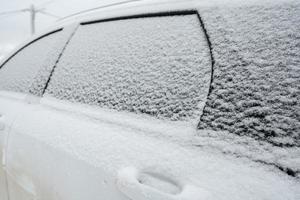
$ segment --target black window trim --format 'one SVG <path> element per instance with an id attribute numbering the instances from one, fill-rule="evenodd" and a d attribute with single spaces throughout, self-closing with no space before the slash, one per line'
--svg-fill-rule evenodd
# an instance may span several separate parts
<path id="1" fill-rule="evenodd" d="M 97 23 L 115 21 L 124 20 L 142 18 L 159 17 L 176 16 L 185 15 L 189 15 L 198 14 L 198 11 L 196 10 L 175 10 L 177 11 L 172 11 L 148 13 L 138 14 L 122 16 L 109 18 L 100 19 L 83 22 L 80 23 L 80 25 L 87 25 Z"/>
<path id="2" fill-rule="evenodd" d="M 52 77 L 56 67 L 61 58 L 64 53 L 64 52 L 72 38 L 76 32 L 78 27 L 78 24 L 75 29 L 74 29 L 64 45 L 64 46 L 56 60 L 55 64 L 54 65 L 51 70 L 50 75 L 49 75 L 47 80 L 42 91 L 41 96 L 45 96 L 44 95 L 47 89 Z"/>

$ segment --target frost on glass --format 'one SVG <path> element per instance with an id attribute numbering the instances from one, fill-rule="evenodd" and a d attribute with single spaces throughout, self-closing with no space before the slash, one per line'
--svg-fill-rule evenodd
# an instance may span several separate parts
<path id="1" fill-rule="evenodd" d="M 57 32 L 41 38 L 26 47 L 20 51 L 7 62 L 0 70 L 0 90 L 4 90 L 18 92 L 29 93 L 32 85 L 36 81 L 35 79 L 37 74 L 42 70 L 49 71 L 53 66 L 57 57 L 52 53 L 58 51 L 59 47 L 55 46 L 56 42 L 60 35 L 60 32 Z M 41 87 L 43 87 L 45 83 L 45 80 L 40 80 L 39 83 L 35 83 L 39 86 L 40 91 L 36 91 L 33 93 L 40 93 Z M 49 73 L 46 74 L 49 75 Z"/>
<path id="2" fill-rule="evenodd" d="M 208 98 L 203 117 L 199 125 L 200 128 L 210 128 L 216 130 L 225 130 L 240 135 L 246 135 L 281 146 L 300 146 L 300 3 L 284 3 L 279 5 L 260 5 L 244 7 L 232 7 L 203 9 L 201 12 L 210 36 L 215 60 L 214 77 L 212 85 L 212 91 Z"/>
<path id="3" fill-rule="evenodd" d="M 167 118 L 173 120 L 199 119 L 202 108 L 207 96 L 211 73 L 211 62 L 206 40 L 196 15 L 177 16 L 143 18 L 104 22 L 80 26 L 68 45 L 55 70 L 46 93 L 57 98 L 94 105 L 102 107 L 138 113 L 144 113 L 161 118 Z"/>

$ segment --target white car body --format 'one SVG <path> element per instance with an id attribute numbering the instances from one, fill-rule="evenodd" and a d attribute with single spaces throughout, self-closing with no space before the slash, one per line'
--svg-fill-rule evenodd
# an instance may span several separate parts
<path id="1" fill-rule="evenodd" d="M 228 199 L 233 200 L 267 199 L 272 200 L 295 200 L 300 199 L 300 183 L 298 178 L 292 177 L 272 166 L 253 161 L 250 153 L 246 156 L 224 155 L 233 148 L 240 149 L 240 154 L 245 155 L 243 147 L 229 142 L 236 137 L 224 139 L 227 143 L 218 142 L 214 143 L 214 138 L 201 142 L 199 132 L 205 134 L 210 133 L 214 135 L 214 131 L 196 129 L 195 122 L 161 120 L 154 117 L 127 112 L 119 111 L 57 99 L 50 95 L 36 96 L 29 94 L 0 90 L 0 156 L 1 160 L 0 175 L 0 200 L 85 200 L 89 199 L 118 200 L 222 200 Z M 191 1 L 135 2 L 101 10 L 82 14 L 63 21 L 45 33 L 63 28 L 63 35 L 53 42 L 58 51 L 50 55 L 58 57 L 63 50 L 70 37 L 82 22 L 127 16 L 176 11 L 181 10 L 197 10 L 201 16 L 202 8 L 214 6 L 215 2 L 203 1 Z M 284 160 L 299 170 L 299 149 L 295 148 L 290 154 L 290 160 Z M 260 154 L 263 150 L 256 146 L 258 154 L 268 157 L 269 154 Z M 224 6 L 227 2 L 218 2 L 218 6 Z M 282 157 L 290 153 L 283 150 Z M 35 36 L 30 42 L 40 36 Z"/>

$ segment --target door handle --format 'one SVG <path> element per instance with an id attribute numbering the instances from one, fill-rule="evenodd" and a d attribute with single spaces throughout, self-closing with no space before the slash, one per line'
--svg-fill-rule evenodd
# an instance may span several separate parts
<path id="1" fill-rule="evenodd" d="M 183 184 L 173 180 L 168 177 L 156 173 L 146 172 L 141 172 L 134 168 L 126 168 L 119 171 L 118 176 L 116 181 L 117 187 L 125 196 L 132 200 L 208 200 L 213 199 L 212 194 L 208 191 L 202 188 L 187 184 Z M 146 179 L 150 179 L 148 181 L 142 179 Z"/>

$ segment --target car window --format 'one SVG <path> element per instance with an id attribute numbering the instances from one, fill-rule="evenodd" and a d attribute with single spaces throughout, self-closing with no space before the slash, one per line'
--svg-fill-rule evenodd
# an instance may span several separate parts
<path id="1" fill-rule="evenodd" d="M 49 68 L 53 67 L 53 61 L 58 58 L 51 54 L 56 49 L 55 42 L 60 36 L 61 31 L 56 31 L 45 35 L 30 43 L 21 49 L 13 56 L 2 65 L 0 69 L 0 90 L 3 90 L 17 92 L 29 93 L 32 85 L 35 81 L 38 81 L 39 83 L 34 83 L 42 86 L 45 84 L 45 80 L 39 80 L 35 80 L 37 74 L 42 70 L 49 71 Z"/>
<path id="2" fill-rule="evenodd" d="M 300 5 L 279 4 L 271 7 L 256 5 L 240 8 L 240 7 L 209 9 L 203 9 L 201 15 L 209 32 L 215 58 L 213 88 L 207 102 L 202 119 L 199 124 L 199 128 L 223 130 L 239 135 L 247 135 L 280 146 L 300 146 L 300 25 Z"/>
<path id="3" fill-rule="evenodd" d="M 186 120 L 194 118 L 198 118 L 207 96 L 211 74 L 211 61 L 207 42 L 198 18 L 196 14 L 184 15 L 149 17 L 127 19 L 88 24 L 80 26 L 70 42 L 56 67 L 45 94 L 62 99 L 94 105 L 102 107 L 138 113 L 144 113 L 158 117 L 174 120 Z"/>

